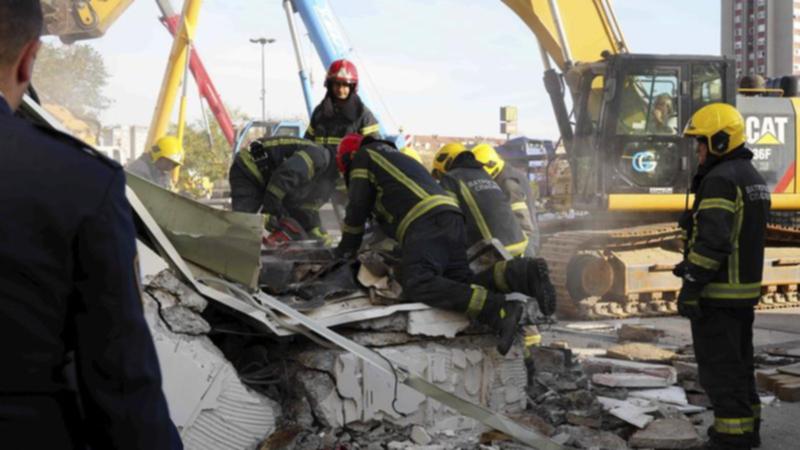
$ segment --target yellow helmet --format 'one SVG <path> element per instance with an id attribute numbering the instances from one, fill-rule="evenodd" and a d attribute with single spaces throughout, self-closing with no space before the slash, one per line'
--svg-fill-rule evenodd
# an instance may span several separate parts
<path id="1" fill-rule="evenodd" d="M 422 160 L 418 152 L 414 149 L 410 147 L 404 147 L 400 149 L 400 152 L 409 157 L 413 159 L 421 164 L 423 164 Z"/>
<path id="2" fill-rule="evenodd" d="M 484 164 L 484 168 L 492 177 L 496 177 L 504 168 L 505 162 L 491 145 L 483 143 L 472 148 L 472 152 L 475 156 L 476 160 Z"/>
<path id="3" fill-rule="evenodd" d="M 722 103 L 713 103 L 703 107 L 694 113 L 687 124 L 683 132 L 683 136 L 692 136 L 706 139 L 709 152 L 715 155 L 723 155 L 742 145 L 746 142 L 744 121 L 742 116 L 736 108 L 728 104 Z"/>
<path id="4" fill-rule="evenodd" d="M 459 154 L 466 151 L 466 147 L 462 144 L 458 142 L 451 142 L 444 145 L 439 149 L 434 157 L 432 167 L 433 174 L 436 176 L 446 173 L 455 158 Z"/>
<path id="5" fill-rule="evenodd" d="M 184 153 L 181 144 L 175 136 L 163 136 L 157 141 L 155 146 L 151 150 L 151 157 L 154 162 L 161 158 L 165 158 L 173 162 L 178 165 L 183 165 Z"/>

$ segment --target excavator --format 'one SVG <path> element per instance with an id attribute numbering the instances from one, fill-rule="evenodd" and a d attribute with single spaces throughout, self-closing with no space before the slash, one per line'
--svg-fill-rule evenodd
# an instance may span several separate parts
<path id="1" fill-rule="evenodd" d="M 672 267 L 680 261 L 682 244 L 676 224 L 677 215 L 692 204 L 688 189 L 696 162 L 692 142 L 681 137 L 681 132 L 692 113 L 710 102 L 727 102 L 738 106 L 746 119 L 748 142 L 755 154 L 754 164 L 763 174 L 773 192 L 773 210 L 789 213 L 800 208 L 797 181 L 799 98 L 737 96 L 734 62 L 719 56 L 633 54 L 629 50 L 609 0 L 501 0 L 531 29 L 537 40 L 545 69 L 544 84 L 550 98 L 571 173 L 571 205 L 589 213 L 588 218 L 558 224 L 559 231 L 544 237 L 541 255 L 548 260 L 558 293 L 558 309 L 560 316 L 587 319 L 674 314 L 680 280 L 671 274 Z M 800 282 L 800 247 L 800 233 L 792 228 L 770 226 L 761 307 L 799 306 L 797 287 Z M 45 0 L 43 5 L 48 21 L 47 31 L 67 42 L 100 36 L 133 0 L 99 1 Z M 290 11 L 299 11 L 323 62 L 348 56 L 349 48 L 336 36 L 329 6 L 325 0 L 285 0 L 292 35 L 296 35 Z M 299 57 L 301 83 L 306 79 Z"/>

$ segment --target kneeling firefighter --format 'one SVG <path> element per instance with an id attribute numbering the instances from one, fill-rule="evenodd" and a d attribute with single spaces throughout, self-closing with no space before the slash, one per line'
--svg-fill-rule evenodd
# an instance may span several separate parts
<path id="1" fill-rule="evenodd" d="M 349 196 L 342 239 L 336 251 L 341 257 L 353 256 L 359 249 L 367 220 L 374 216 L 384 233 L 399 242 L 402 254 L 399 270 L 399 280 L 405 297 L 437 307 L 466 313 L 469 318 L 488 325 L 499 334 L 498 351 L 505 355 L 512 345 L 524 308 L 523 302 L 513 301 L 505 293 L 518 292 L 535 298 L 545 298 L 554 292 L 547 276 L 546 266 L 538 261 L 520 259 L 499 263 L 494 267 L 475 276 L 469 268 L 466 254 L 464 218 L 457 202 L 444 191 L 422 165 L 401 153 L 390 142 L 354 135 L 345 136 L 338 148 L 337 164 L 347 183 Z"/>
<path id="2" fill-rule="evenodd" d="M 252 213 L 261 212 L 265 214 L 265 228 L 270 231 L 278 230 L 289 233 L 303 233 L 329 244 L 330 238 L 322 227 L 319 212 L 321 206 L 329 200 L 339 176 L 333 161 L 334 156 L 329 150 L 306 139 L 276 136 L 257 140 L 237 154 L 229 172 L 233 210 Z M 292 218 L 303 230 L 295 230 L 286 218 Z"/>
<path id="3" fill-rule="evenodd" d="M 766 225 L 770 207 L 770 190 L 751 162 L 753 154 L 745 145 L 745 126 L 741 114 L 730 104 L 714 103 L 700 109 L 690 118 L 683 135 L 695 139 L 699 166 L 690 189 L 696 195 L 691 211 L 683 216 L 680 223 L 688 238 L 683 262 L 676 267 L 674 273 L 684 279 L 678 299 L 678 310 L 681 315 L 690 319 L 694 349 L 699 371 L 699 379 L 713 406 L 715 421 L 709 432 L 709 449 L 749 449 L 760 445 L 761 406 L 754 378 L 753 335 L 754 308 L 761 295 Z"/>

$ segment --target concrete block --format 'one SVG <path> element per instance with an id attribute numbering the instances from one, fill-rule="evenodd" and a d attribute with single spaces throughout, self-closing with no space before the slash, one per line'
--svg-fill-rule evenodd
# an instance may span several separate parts
<path id="1" fill-rule="evenodd" d="M 698 380 L 698 367 L 697 363 L 674 360 L 671 365 L 676 368 L 678 375 L 678 381 L 687 380 Z"/>
<path id="2" fill-rule="evenodd" d="M 777 369 L 773 368 L 771 369 L 760 369 L 755 371 L 756 380 L 758 388 L 763 390 L 770 391 L 772 390 L 770 378 L 778 374 Z"/>
<path id="3" fill-rule="evenodd" d="M 413 442 L 420 445 L 427 445 L 432 442 L 432 438 L 423 427 L 416 425 L 411 428 L 410 437 Z"/>
<path id="4" fill-rule="evenodd" d="M 630 392 L 631 397 L 641 398 L 649 400 L 653 400 L 674 405 L 683 406 L 688 406 L 689 404 L 685 392 L 682 388 L 675 386 L 671 386 L 666 388 L 656 389 L 639 390 Z"/>
<path id="5" fill-rule="evenodd" d="M 559 434 L 564 433 L 570 436 L 564 444 L 574 447 L 586 449 L 623 450 L 627 450 L 628 446 L 624 440 L 615 434 L 607 431 L 594 430 L 584 427 L 565 425 L 558 428 L 556 432 Z"/>
<path id="6" fill-rule="evenodd" d="M 797 378 L 795 382 L 779 383 L 777 386 L 776 394 L 778 398 L 782 401 L 789 402 L 795 402 L 800 401 L 800 378 Z"/>
<path id="7" fill-rule="evenodd" d="M 657 407 L 652 405 L 647 401 L 646 406 L 642 406 L 642 402 L 628 401 L 613 399 L 606 397 L 598 397 L 598 400 L 606 411 L 610 414 L 641 429 L 654 420 L 653 416 L 647 413 L 658 411 Z"/>
<path id="8" fill-rule="evenodd" d="M 800 362 L 795 364 L 779 367 L 778 366 L 777 371 L 781 373 L 792 375 L 800 377 Z"/>
<path id="9" fill-rule="evenodd" d="M 620 360 L 617 359 L 594 357 L 584 359 L 581 364 L 588 375 L 592 375 L 598 373 L 637 373 L 660 377 L 666 379 L 668 383 L 673 384 L 677 381 L 677 370 L 672 366 Z"/>
<path id="10" fill-rule="evenodd" d="M 666 387 L 671 384 L 664 378 L 643 374 L 621 373 L 609 373 L 607 374 L 594 374 L 592 377 L 592 383 L 609 387 L 646 388 L 651 388 Z"/>
<path id="11" fill-rule="evenodd" d="M 689 449 L 697 447 L 701 445 L 702 441 L 693 424 L 687 420 L 677 419 L 660 419 L 651 423 L 644 430 L 636 431 L 628 442 L 632 447 L 637 448 L 670 449 Z"/>
<path id="12" fill-rule="evenodd" d="M 531 358 L 537 373 L 544 372 L 554 372 L 558 373 L 563 372 L 572 365 L 571 355 L 571 351 L 567 349 L 547 347 L 531 347 L 529 349 Z"/>
<path id="13" fill-rule="evenodd" d="M 657 343 L 661 337 L 665 337 L 665 333 L 663 330 L 644 326 L 623 324 L 617 332 L 617 337 L 619 342 L 640 342 Z"/>
<path id="14" fill-rule="evenodd" d="M 629 343 L 613 346 L 607 349 L 607 357 L 632 361 L 662 363 L 670 362 L 675 356 L 674 352 L 646 343 Z"/>
<path id="15" fill-rule="evenodd" d="M 470 323 L 464 314 L 438 309 L 427 309 L 429 310 L 410 311 L 408 315 L 407 332 L 412 335 L 421 335 L 435 337 L 446 337 L 451 338 L 455 337 L 457 333 L 462 331 L 469 327 Z"/>

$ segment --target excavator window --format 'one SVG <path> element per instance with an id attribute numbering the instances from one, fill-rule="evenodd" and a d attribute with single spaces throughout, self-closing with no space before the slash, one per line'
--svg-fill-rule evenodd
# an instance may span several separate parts
<path id="1" fill-rule="evenodd" d="M 677 100 L 679 81 L 678 71 L 662 73 L 630 74 L 625 77 L 617 123 L 617 133 L 623 135 L 674 135 L 678 134 L 680 104 Z"/>
<path id="2" fill-rule="evenodd" d="M 723 102 L 723 66 L 719 63 L 706 63 L 702 64 L 693 64 L 692 69 L 692 107 L 694 111 L 707 104 L 715 102 Z"/>

